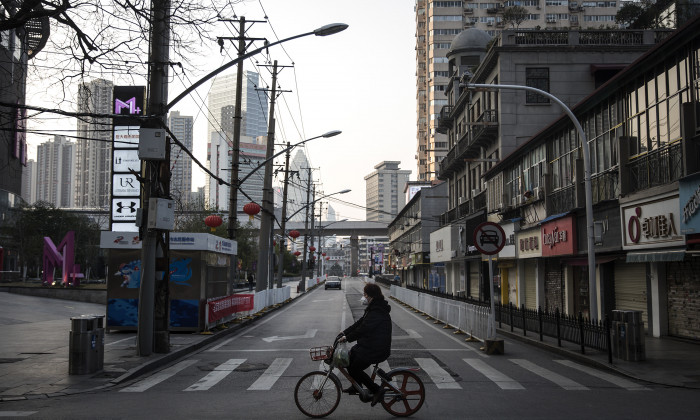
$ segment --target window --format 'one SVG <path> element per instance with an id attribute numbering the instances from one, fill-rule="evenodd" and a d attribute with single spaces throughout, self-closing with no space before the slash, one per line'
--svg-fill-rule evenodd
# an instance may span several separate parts
<path id="1" fill-rule="evenodd" d="M 532 87 L 549 92 L 549 68 L 526 68 L 526 86 Z M 530 104 L 543 103 L 549 103 L 549 99 L 542 95 L 528 91 L 526 94 L 526 103 Z"/>
<path id="2" fill-rule="evenodd" d="M 438 16 L 433 16 L 433 21 L 456 21 L 458 22 L 462 20 L 462 16 L 460 15 L 436 15 Z"/>

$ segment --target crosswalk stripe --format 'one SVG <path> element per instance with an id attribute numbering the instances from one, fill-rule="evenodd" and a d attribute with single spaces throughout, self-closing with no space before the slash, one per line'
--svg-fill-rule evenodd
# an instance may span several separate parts
<path id="1" fill-rule="evenodd" d="M 632 391 L 650 391 L 651 389 L 626 379 L 591 368 L 584 366 L 568 360 L 554 360 L 558 363 L 578 370 L 606 381 L 625 389 Z"/>
<path id="2" fill-rule="evenodd" d="M 26 416 L 30 416 L 38 412 L 36 411 L 0 411 L 0 417 L 15 417 Z"/>
<path id="3" fill-rule="evenodd" d="M 589 390 L 589 388 L 561 375 L 523 359 L 509 359 L 514 363 L 535 374 L 558 385 L 566 390 Z"/>
<path id="4" fill-rule="evenodd" d="M 415 358 L 421 369 L 427 373 L 435 384 L 440 389 L 463 389 L 444 369 L 440 367 L 434 359 L 430 358 Z"/>
<path id="5" fill-rule="evenodd" d="M 293 359 L 291 358 L 276 358 L 268 368 L 247 390 L 269 390 L 289 366 Z"/>
<path id="6" fill-rule="evenodd" d="M 487 378 L 492 381 L 502 389 L 507 390 L 521 390 L 525 388 L 522 385 L 499 371 L 488 365 L 483 360 L 463 358 L 464 361 Z"/>
<path id="7" fill-rule="evenodd" d="M 183 391 L 204 391 L 209 389 L 221 381 L 240 365 L 246 361 L 246 359 L 230 359 L 218 366 L 211 372 L 194 384 Z"/>
<path id="8" fill-rule="evenodd" d="M 199 361 L 191 359 L 183 361 L 160 372 L 121 390 L 118 392 L 142 392 L 168 379 L 184 369 Z"/>

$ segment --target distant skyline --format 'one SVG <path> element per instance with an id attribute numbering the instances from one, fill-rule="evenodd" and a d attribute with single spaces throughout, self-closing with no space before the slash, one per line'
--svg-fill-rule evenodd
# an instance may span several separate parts
<path id="1" fill-rule="evenodd" d="M 270 49 L 269 61 L 278 60 L 279 65 L 295 67 L 282 69 L 277 80 L 281 90 L 291 90 L 276 98 L 276 144 L 293 143 L 334 130 L 342 130 L 342 134 L 333 138 L 313 140 L 304 146 L 305 154 L 314 170 L 314 180 L 321 180 L 323 192 L 327 194 L 350 188 L 351 192 L 337 197 L 356 206 L 330 200 L 338 219 L 365 220 L 365 193 L 364 176 L 372 171 L 375 165 L 385 160 L 400 161 L 402 169 L 412 170 L 411 181 L 416 177 L 415 144 L 416 120 L 415 79 L 415 20 L 412 2 L 393 0 L 376 1 L 362 0 L 347 2 L 332 0 L 308 0 L 292 2 L 285 0 L 263 0 L 234 3 L 227 10 L 233 9 L 238 17 L 245 16 L 247 20 L 263 20 L 266 15 L 271 23 L 255 23 L 248 29 L 247 36 L 259 38 L 265 37 L 271 42 L 310 31 L 330 23 L 341 22 L 350 25 L 345 31 L 326 37 L 309 36 L 290 41 Z M 202 164 L 206 163 L 208 115 L 206 111 L 207 94 L 212 82 L 207 82 L 171 110 L 194 117 L 194 155 Z M 169 99 L 175 98 L 187 86 L 235 57 L 236 51 L 232 44 L 227 43 L 221 56 L 216 40 L 202 42 L 209 52 L 192 58 L 201 72 L 170 76 Z M 256 66 L 255 61 L 263 65 L 267 55 L 261 54 L 244 62 L 244 69 L 261 73 L 261 87 L 268 87 L 271 79 L 268 67 Z M 40 105 L 47 92 L 45 87 L 28 83 L 27 104 Z M 28 135 L 29 157 L 36 157 L 36 145 L 49 139 L 49 135 Z M 192 190 L 205 185 L 205 174 L 194 164 Z M 236 33 L 222 22 L 220 36 L 231 37 Z M 65 118 L 61 129 L 76 129 L 75 119 Z M 234 74 L 235 69 L 229 69 L 221 75 Z M 258 48 L 261 42 L 254 42 L 249 48 Z M 283 154 L 275 163 L 283 164 Z M 50 125 L 58 126 L 55 118 Z"/>

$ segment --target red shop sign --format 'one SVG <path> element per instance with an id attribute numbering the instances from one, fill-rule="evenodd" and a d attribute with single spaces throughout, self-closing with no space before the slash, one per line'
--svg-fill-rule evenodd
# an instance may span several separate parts
<path id="1" fill-rule="evenodd" d="M 576 238 L 573 215 L 562 218 L 546 223 L 541 226 L 541 239 L 542 256 L 571 255 L 577 253 L 576 242 Z"/>

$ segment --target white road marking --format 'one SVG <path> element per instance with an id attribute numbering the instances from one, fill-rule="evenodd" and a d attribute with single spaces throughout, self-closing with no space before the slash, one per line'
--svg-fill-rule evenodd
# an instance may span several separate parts
<path id="1" fill-rule="evenodd" d="M 230 359 L 218 366 L 211 372 L 194 384 L 183 391 L 204 391 L 209 389 L 221 381 L 239 366 L 248 359 Z"/>
<path id="2" fill-rule="evenodd" d="M 537 375 L 556 384 L 566 390 L 589 390 L 589 388 L 561 375 L 547 369 L 539 366 L 527 360 L 521 359 L 510 359 L 512 362 Z"/>
<path id="3" fill-rule="evenodd" d="M 29 416 L 34 414 L 38 412 L 36 411 L 0 411 L 0 417 L 12 417 Z"/>
<path id="4" fill-rule="evenodd" d="M 413 329 L 407 329 L 405 330 L 408 334 L 409 335 L 399 336 L 392 336 L 392 340 L 411 339 L 418 339 L 423 337 Z"/>
<path id="5" fill-rule="evenodd" d="M 469 359 L 465 358 L 464 361 L 487 378 L 492 381 L 502 389 L 507 390 L 521 390 L 525 388 L 522 385 L 499 371 L 488 365 L 484 361 L 477 359 Z"/>
<path id="6" fill-rule="evenodd" d="M 191 359 L 183 361 L 147 378 L 121 390 L 118 392 L 142 392 L 168 379 L 184 369 L 198 362 L 198 360 Z"/>
<path id="7" fill-rule="evenodd" d="M 304 335 L 290 336 L 285 336 L 281 337 L 277 336 L 273 336 L 264 338 L 262 340 L 269 343 L 275 341 L 289 340 L 296 339 L 310 338 L 314 338 L 318 330 L 316 329 L 309 329 Z"/>
<path id="8" fill-rule="evenodd" d="M 454 378 L 438 365 L 434 359 L 430 358 L 415 358 L 422 370 L 426 372 L 439 389 L 463 389 L 459 384 L 455 382 Z"/>
<path id="9" fill-rule="evenodd" d="M 554 360 L 558 363 L 578 370 L 606 381 L 625 389 L 632 391 L 650 391 L 651 389 L 621 377 L 610 374 L 585 366 L 581 365 L 569 360 Z"/>
<path id="10" fill-rule="evenodd" d="M 289 366 L 293 359 L 291 358 L 276 358 L 269 367 L 247 390 L 269 390 Z"/>
<path id="11" fill-rule="evenodd" d="M 135 335 L 134 337 L 130 337 L 126 338 L 116 341 L 108 343 L 105 344 L 105 346 L 113 345 L 124 341 L 131 340 L 135 342 L 136 338 Z"/>

